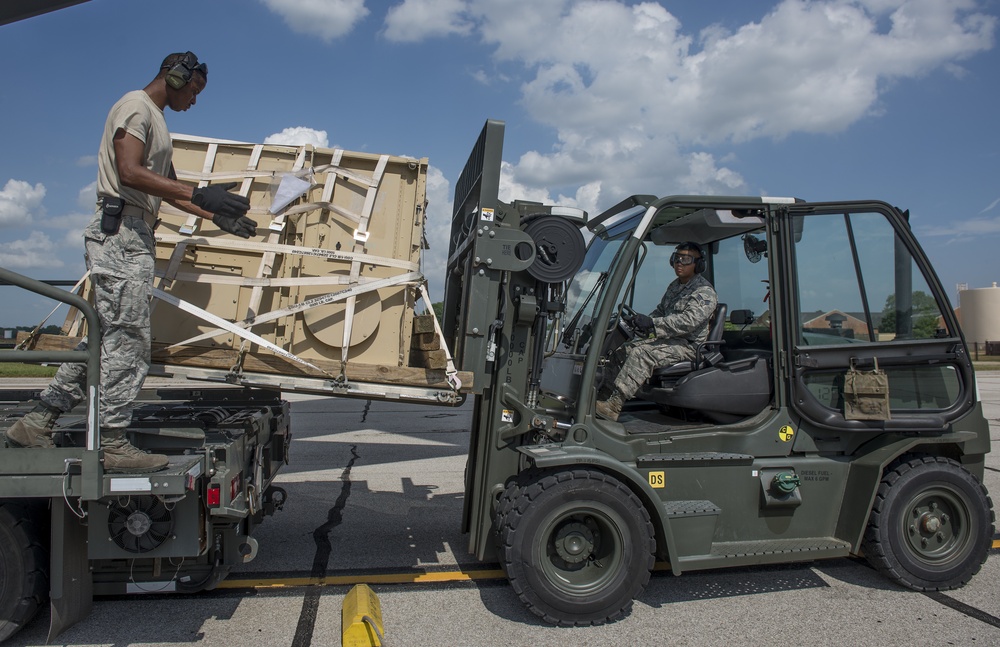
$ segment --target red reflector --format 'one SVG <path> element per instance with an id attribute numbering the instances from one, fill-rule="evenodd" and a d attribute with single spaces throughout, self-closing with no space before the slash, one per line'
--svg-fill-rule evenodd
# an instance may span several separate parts
<path id="1" fill-rule="evenodd" d="M 210 484 L 207 490 L 206 497 L 206 502 L 209 507 L 219 507 L 221 503 L 221 492 L 219 484 Z"/>

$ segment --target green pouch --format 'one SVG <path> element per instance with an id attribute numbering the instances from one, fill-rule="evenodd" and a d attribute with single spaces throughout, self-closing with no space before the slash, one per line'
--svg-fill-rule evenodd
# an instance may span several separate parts
<path id="1" fill-rule="evenodd" d="M 851 369 L 845 374 L 844 393 L 845 419 L 852 420 L 890 420 L 888 375 L 879 368 L 877 358 L 874 358 L 874 369 L 870 371 L 861 371 L 856 368 L 854 358 L 851 362 Z"/>

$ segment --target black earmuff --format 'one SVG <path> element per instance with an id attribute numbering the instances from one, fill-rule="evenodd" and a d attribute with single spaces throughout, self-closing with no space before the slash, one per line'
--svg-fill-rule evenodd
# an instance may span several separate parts
<path id="1" fill-rule="evenodd" d="M 703 273 L 706 269 L 706 260 L 703 251 L 699 245 L 697 249 L 699 256 L 695 263 L 695 273 L 699 274 Z"/>
<path id="2" fill-rule="evenodd" d="M 189 51 L 184 54 L 182 58 L 170 67 L 166 73 L 165 78 L 166 83 L 172 88 L 178 90 L 182 88 L 191 81 L 195 71 L 199 71 L 207 77 L 207 66 L 203 63 L 199 63 L 196 55 Z"/>

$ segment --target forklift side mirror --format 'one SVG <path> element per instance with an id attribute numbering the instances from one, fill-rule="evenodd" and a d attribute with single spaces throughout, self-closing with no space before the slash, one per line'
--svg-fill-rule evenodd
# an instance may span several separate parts
<path id="1" fill-rule="evenodd" d="M 737 309 L 730 312 L 730 322 L 735 325 L 742 326 L 747 325 L 753 322 L 754 318 L 753 312 L 748 309 Z"/>

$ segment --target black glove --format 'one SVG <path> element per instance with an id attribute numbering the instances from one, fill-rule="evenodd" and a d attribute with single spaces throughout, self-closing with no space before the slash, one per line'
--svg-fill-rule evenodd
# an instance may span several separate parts
<path id="1" fill-rule="evenodd" d="M 652 318 L 645 314 L 636 313 L 638 314 L 633 315 L 631 322 L 633 327 L 642 332 L 647 333 L 654 328 L 654 324 Z"/>
<path id="2" fill-rule="evenodd" d="M 230 217 L 222 214 L 217 214 L 213 216 L 212 220 L 220 229 L 243 238 L 248 238 L 256 235 L 256 228 L 257 224 L 254 220 L 242 215 L 234 217 Z"/>
<path id="3" fill-rule="evenodd" d="M 229 192 L 237 186 L 237 181 L 198 188 L 193 193 L 191 203 L 211 213 L 235 219 L 244 216 L 250 208 L 249 198 Z"/>

